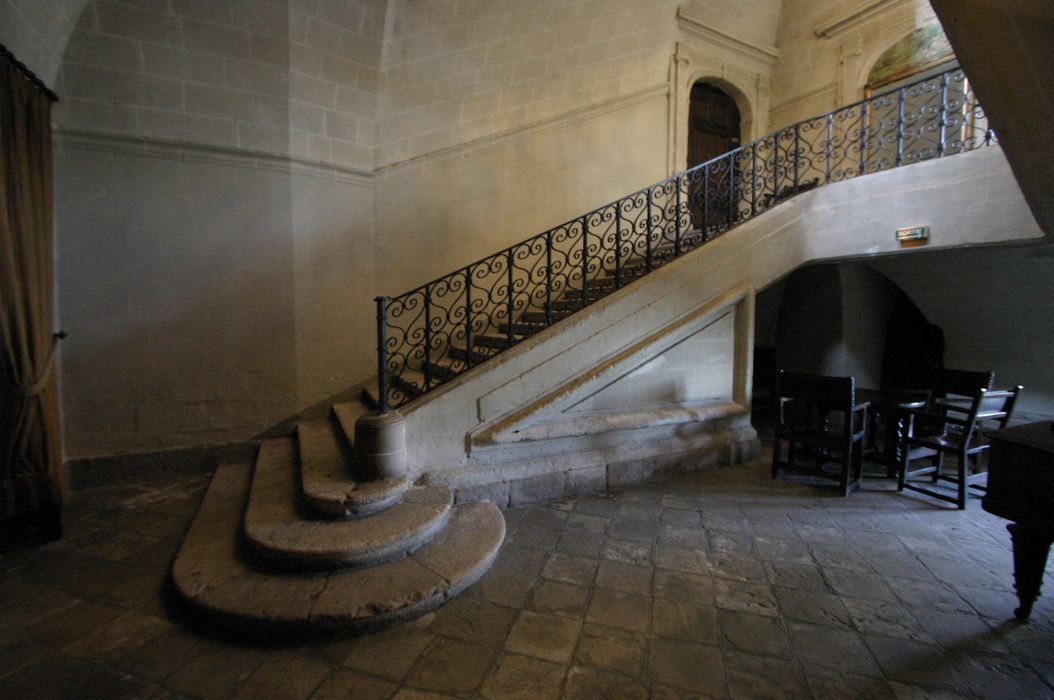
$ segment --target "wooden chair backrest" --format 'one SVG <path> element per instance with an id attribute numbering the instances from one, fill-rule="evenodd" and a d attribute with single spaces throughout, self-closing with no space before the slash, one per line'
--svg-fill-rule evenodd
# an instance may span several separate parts
<path id="1" fill-rule="evenodd" d="M 791 399 L 810 404 L 823 411 L 851 412 L 855 403 L 855 386 L 853 377 L 834 377 L 819 375 L 786 372 L 781 370 L 778 374 L 776 390 L 780 399 Z"/>
<path id="2" fill-rule="evenodd" d="M 934 367 L 931 372 L 930 386 L 933 398 L 945 398 L 951 395 L 955 396 L 974 397 L 980 389 L 991 389 L 993 384 L 995 375 L 994 371 L 985 372 Z"/>

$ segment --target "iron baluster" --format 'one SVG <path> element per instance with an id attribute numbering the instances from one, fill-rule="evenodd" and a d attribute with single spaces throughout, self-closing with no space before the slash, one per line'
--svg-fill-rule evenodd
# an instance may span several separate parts
<path id="1" fill-rule="evenodd" d="M 583 308 L 588 305 L 588 271 L 589 267 L 588 248 L 588 234 L 589 230 L 588 223 L 588 216 L 583 216 L 581 220 L 582 232 L 582 292 L 581 299 Z"/>
<path id="2" fill-rule="evenodd" d="M 738 196 L 735 185 L 736 180 L 735 175 L 736 166 L 741 149 L 738 149 L 728 154 L 728 166 L 727 170 L 729 195 L 728 200 L 728 223 L 725 229 L 733 227 L 736 218 L 737 204 L 736 200 Z"/>
<path id="3" fill-rule="evenodd" d="M 620 289 L 622 285 L 621 272 L 621 228 L 622 224 L 621 201 L 616 205 L 615 228 L 615 275 L 616 289 Z"/>
<path id="4" fill-rule="evenodd" d="M 827 130 L 825 152 L 826 150 L 826 173 L 825 184 L 830 184 L 832 175 L 833 139 L 833 113 L 828 113 L 827 118 Z"/>
<path id="5" fill-rule="evenodd" d="M 375 300 L 377 313 L 376 315 L 378 340 L 377 344 L 378 364 L 378 412 L 382 414 L 389 412 L 389 381 L 387 357 L 387 305 L 391 298 L 384 296 L 377 296 Z"/>
<path id="6" fill-rule="evenodd" d="M 897 149 L 895 163 L 895 167 L 901 166 L 903 162 L 904 140 L 905 95 L 905 88 L 901 87 L 898 91 L 898 110 L 897 133 Z"/>
<path id="7" fill-rule="evenodd" d="M 710 185 L 710 164 L 708 161 L 702 168 L 704 189 L 703 198 L 703 204 L 702 208 L 703 212 L 702 232 L 704 241 L 708 240 L 709 236 Z"/>
<path id="8" fill-rule="evenodd" d="M 675 205 L 675 232 L 674 249 L 675 257 L 681 256 L 681 208 L 682 204 L 681 195 L 681 184 L 684 177 L 678 176 L 675 181 L 676 190 Z"/>
<path id="9" fill-rule="evenodd" d="M 756 216 L 757 194 L 758 185 L 757 178 L 758 174 L 757 161 L 757 141 L 751 147 L 752 154 L 751 159 L 751 217 Z"/>
<path id="10" fill-rule="evenodd" d="M 465 312 L 465 328 L 466 350 L 465 357 L 466 369 L 470 369 L 473 365 L 474 350 L 472 300 L 472 266 L 468 266 L 465 270 L 466 301 Z"/>
<path id="11" fill-rule="evenodd" d="M 794 166 L 794 178 L 793 183 L 794 187 L 793 192 L 796 193 L 800 185 L 800 165 L 801 155 L 800 134 L 801 124 L 795 124 Z"/>
<path id="12" fill-rule="evenodd" d="M 652 245 L 653 223 L 653 217 L 652 208 L 653 204 L 652 197 L 652 189 L 650 186 L 647 191 L 647 209 L 646 232 L 646 271 L 650 272 L 652 269 Z"/>
<path id="13" fill-rule="evenodd" d="M 431 385 L 431 343 L 432 339 L 431 318 L 431 285 L 426 285 L 424 291 L 424 311 L 425 323 L 424 336 L 425 340 L 424 349 L 424 363 L 423 367 L 424 375 L 422 391 L 427 391 Z"/>
<path id="14" fill-rule="evenodd" d="M 859 107 L 860 111 L 859 122 L 860 120 L 860 148 L 859 171 L 859 175 L 866 174 L 867 153 L 868 111 L 868 102 L 862 102 Z"/>
<path id="15" fill-rule="evenodd" d="M 553 290 L 552 279 L 552 230 L 546 231 L 546 322 L 547 326 L 553 324 L 552 311 L 552 294 Z"/>
<path id="16" fill-rule="evenodd" d="M 779 163 L 779 131 L 773 137 L 773 152 L 774 156 L 773 177 L 773 188 L 771 202 L 775 203 L 779 201 L 779 184 L 780 178 Z"/>
<path id="17" fill-rule="evenodd" d="M 511 347 L 514 343 L 513 337 L 514 309 L 513 289 L 514 285 L 513 276 L 513 248 L 507 249 L 507 298 L 506 302 L 507 306 L 507 336 L 508 346 Z"/>
<path id="18" fill-rule="evenodd" d="M 939 123 L 938 157 L 943 156 L 945 148 L 946 131 L 948 72 L 941 75 L 941 99 Z"/>

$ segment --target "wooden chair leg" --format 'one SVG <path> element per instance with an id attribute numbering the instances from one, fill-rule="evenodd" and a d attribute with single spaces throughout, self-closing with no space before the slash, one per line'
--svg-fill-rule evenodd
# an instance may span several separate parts
<path id="1" fill-rule="evenodd" d="M 967 505 L 968 489 L 968 456 L 964 450 L 959 453 L 958 478 L 958 509 L 965 510 Z"/>

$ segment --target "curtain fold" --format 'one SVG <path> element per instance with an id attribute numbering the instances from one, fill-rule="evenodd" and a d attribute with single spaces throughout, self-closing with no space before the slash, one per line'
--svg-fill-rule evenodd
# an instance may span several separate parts
<path id="1" fill-rule="evenodd" d="M 0 209 L 0 420 L 0 520 L 23 518 L 42 513 L 54 517 L 61 500 L 60 480 L 61 450 L 57 387 L 53 372 L 56 339 L 53 333 L 53 197 L 50 113 L 52 99 L 5 56 L 0 59 L 0 191 L 4 194 Z"/>

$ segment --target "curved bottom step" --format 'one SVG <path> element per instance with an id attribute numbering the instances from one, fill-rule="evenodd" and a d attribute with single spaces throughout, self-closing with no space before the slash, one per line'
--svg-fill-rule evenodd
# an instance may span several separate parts
<path id="1" fill-rule="evenodd" d="M 361 632 L 420 615 L 442 604 L 476 581 L 489 568 L 505 536 L 505 522 L 500 510 L 487 502 L 454 508 L 447 525 L 431 542 L 405 558 L 367 568 L 303 574 L 275 574 L 258 571 L 244 558 L 239 539 L 252 465 L 238 463 L 219 467 L 172 567 L 172 580 L 178 592 L 191 607 L 223 626 L 240 630 L 300 634 Z"/>

